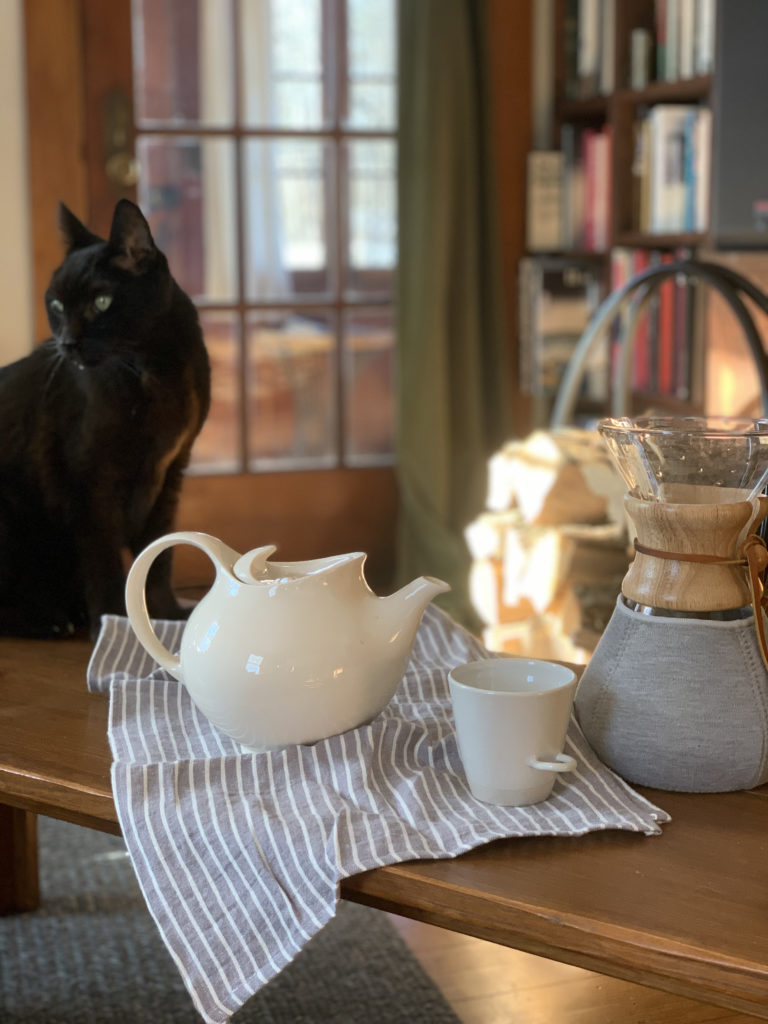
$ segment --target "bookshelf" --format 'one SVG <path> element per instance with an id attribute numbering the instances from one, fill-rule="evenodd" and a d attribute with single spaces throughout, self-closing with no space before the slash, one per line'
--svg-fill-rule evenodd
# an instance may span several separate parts
<path id="1" fill-rule="evenodd" d="M 716 0 L 550 0 L 554 87 L 548 187 L 538 173 L 547 157 L 544 153 L 528 154 L 528 260 L 535 262 L 559 258 L 584 263 L 594 275 L 595 259 L 601 267 L 604 295 L 643 267 L 679 256 L 694 256 L 708 240 L 712 135 L 711 97 L 714 71 Z M 638 329 L 642 340 L 633 359 L 633 412 L 652 406 L 678 412 L 701 412 L 705 389 L 701 361 L 699 289 L 672 281 L 659 286 Z M 528 379 L 549 379 L 546 370 L 530 372 L 531 352 L 542 351 L 527 323 L 520 335 L 521 357 L 528 367 Z M 559 195 L 551 184 L 553 161 L 559 161 Z M 540 418 L 532 426 L 542 426 L 547 403 L 533 402 Z M 587 417 L 594 411 L 595 401 L 584 401 Z M 558 211 L 559 232 L 552 221 Z"/>

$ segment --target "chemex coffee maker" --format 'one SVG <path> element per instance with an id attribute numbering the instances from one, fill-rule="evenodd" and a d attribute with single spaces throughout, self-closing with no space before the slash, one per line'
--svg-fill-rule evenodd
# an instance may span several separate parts
<path id="1" fill-rule="evenodd" d="M 635 558 L 624 579 L 615 610 L 583 676 L 575 701 L 580 726 L 600 758 L 628 781 L 669 790 L 704 792 L 748 789 L 768 781 L 768 659 L 762 577 L 768 563 L 768 552 L 757 531 L 768 514 L 768 498 L 761 494 L 768 480 L 768 420 L 698 417 L 607 418 L 597 425 L 628 487 L 624 506 L 634 531 Z"/>

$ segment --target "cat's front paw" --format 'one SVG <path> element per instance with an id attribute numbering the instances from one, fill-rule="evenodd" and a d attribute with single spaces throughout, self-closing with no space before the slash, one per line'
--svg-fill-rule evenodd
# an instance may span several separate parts
<path id="1" fill-rule="evenodd" d="M 45 615 L 37 615 L 33 613 L 26 613 L 22 610 L 14 609 L 0 609 L 0 636 L 11 636 L 32 639 L 42 639 L 46 640 L 70 638 L 77 633 L 82 623 L 75 623 L 70 616 L 64 612 Z"/>

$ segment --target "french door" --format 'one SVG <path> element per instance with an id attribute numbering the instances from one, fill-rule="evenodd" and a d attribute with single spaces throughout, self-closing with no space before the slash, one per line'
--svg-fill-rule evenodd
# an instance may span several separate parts
<path id="1" fill-rule="evenodd" d="M 53 46 L 51 23 L 42 24 L 40 7 L 59 21 L 58 42 L 66 31 L 71 57 L 80 49 L 82 117 L 82 201 L 72 206 L 95 231 L 106 232 L 116 199 L 125 194 L 137 198 L 177 279 L 198 305 L 213 369 L 213 409 L 196 446 L 184 490 L 178 526 L 215 533 L 238 549 L 275 542 L 282 558 L 301 558 L 354 549 L 368 551 L 371 578 L 383 582 L 392 563 L 396 498 L 393 467 L 394 319 L 392 301 L 396 248 L 395 0 L 109 0 L 35 0 L 27 5 L 31 151 L 34 157 L 41 46 Z M 183 579 L 195 575 L 194 557 L 186 563 L 182 548 L 179 564 Z M 35 216 L 39 222 L 43 210 L 38 189 Z M 59 196 L 51 196 L 46 215 L 52 215 Z"/>

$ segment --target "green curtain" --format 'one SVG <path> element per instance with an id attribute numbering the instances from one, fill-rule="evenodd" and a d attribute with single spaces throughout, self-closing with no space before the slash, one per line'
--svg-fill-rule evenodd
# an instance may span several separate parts
<path id="1" fill-rule="evenodd" d="M 401 0 L 399 30 L 400 73 L 398 174 L 399 212 L 397 439 L 399 506 L 397 583 L 421 575 L 434 575 L 449 582 L 453 590 L 438 601 L 458 621 L 476 630 L 479 624 L 468 597 L 469 555 L 463 538 L 464 527 L 484 508 L 487 458 L 508 436 L 510 395 L 507 339 L 500 296 L 488 91 L 484 0 Z"/>

